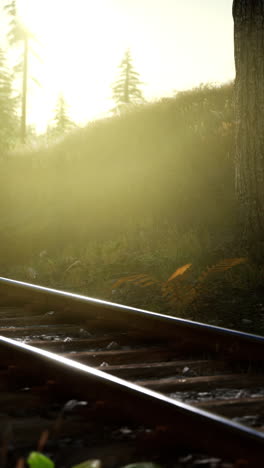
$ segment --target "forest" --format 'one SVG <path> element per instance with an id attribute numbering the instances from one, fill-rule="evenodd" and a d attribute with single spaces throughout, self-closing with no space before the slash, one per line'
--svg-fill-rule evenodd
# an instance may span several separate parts
<path id="1" fill-rule="evenodd" d="M 264 429 L 264 86 L 264 0 L 168 0 L 164 1 L 136 0 L 0 0 L 0 373 L 0 468 L 198 468 L 259 468 L 263 466 Z"/>
<path id="2" fill-rule="evenodd" d="M 20 61 L 15 71 L 8 68 L 5 50 L 0 53 L 0 170 L 1 222 L 0 232 L 1 270 L 3 276 L 80 293 L 93 297 L 209 323 L 264 334 L 264 272 L 262 251 L 257 241 L 253 250 L 241 236 L 240 202 L 235 182 L 237 170 L 237 138 L 245 145 L 245 131 L 237 128 L 236 105 L 240 92 L 233 81 L 219 85 L 203 84 L 192 89 L 178 92 L 173 96 L 147 101 L 142 93 L 140 73 L 135 69 L 131 50 L 125 50 L 112 91 L 115 106 L 110 115 L 80 127 L 69 116 L 65 97 L 60 93 L 54 111 L 53 122 L 45 134 L 39 135 L 26 123 L 27 106 L 28 44 L 33 38 L 16 20 L 16 1 L 6 2 L 6 13 L 10 18 L 9 41 L 21 50 Z M 21 93 L 14 92 L 14 80 L 21 80 Z"/>

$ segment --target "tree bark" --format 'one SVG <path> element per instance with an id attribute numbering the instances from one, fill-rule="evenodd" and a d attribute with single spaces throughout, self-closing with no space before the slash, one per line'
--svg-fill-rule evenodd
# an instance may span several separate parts
<path id="1" fill-rule="evenodd" d="M 26 124 L 27 102 L 27 92 L 28 70 L 28 39 L 26 35 L 25 36 L 23 43 L 24 41 L 24 45 L 23 66 L 23 71 L 22 92 L 22 103 L 21 124 L 21 142 L 24 144 L 26 141 Z"/>
<path id="2" fill-rule="evenodd" d="M 242 241 L 246 248 L 250 251 L 264 252 L 264 132 L 264 0 L 233 0 L 234 40 L 235 65 L 236 69 L 235 90 L 236 131 L 235 166 L 235 179 L 240 211 L 239 215 Z"/>

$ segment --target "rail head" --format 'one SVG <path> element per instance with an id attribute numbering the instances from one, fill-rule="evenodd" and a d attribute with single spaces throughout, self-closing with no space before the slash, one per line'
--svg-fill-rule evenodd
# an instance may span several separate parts
<path id="1" fill-rule="evenodd" d="M 264 361 L 264 337 L 256 335 L 181 318 L 110 302 L 86 296 L 7 278 L 0 276 L 0 295 L 31 302 L 41 305 L 54 308 L 69 316 L 71 315 L 86 320 L 90 318 L 100 318 L 102 322 L 111 320 L 113 327 L 128 325 L 142 332 L 150 333 L 154 336 L 177 340 L 177 343 L 181 341 L 188 346 L 191 342 L 194 347 L 202 346 L 204 350 L 228 353 L 235 358 L 240 357 L 248 360 L 252 359 L 260 361 Z"/>
<path id="2" fill-rule="evenodd" d="M 250 462 L 247 466 L 255 466 L 263 456 L 264 444 L 264 434 L 253 429 L 204 410 L 173 399 L 157 392 L 122 379 L 115 376 L 48 351 L 37 348 L 0 335 L 0 350 L 8 350 L 14 358 L 21 357 L 20 361 L 22 367 L 36 369 L 45 377 L 52 378 L 60 384 L 60 388 L 67 387 L 79 397 L 86 399 L 93 397 L 97 400 L 101 398 L 111 402 L 116 408 L 141 423 L 165 425 L 184 443 L 206 451 L 220 453 L 234 459 L 238 456 L 242 456 Z"/>

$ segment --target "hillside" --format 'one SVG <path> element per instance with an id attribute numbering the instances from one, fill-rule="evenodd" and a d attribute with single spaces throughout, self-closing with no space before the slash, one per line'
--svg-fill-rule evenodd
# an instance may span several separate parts
<path id="1" fill-rule="evenodd" d="M 1 258 L 8 261 L 29 258 L 44 249 L 53 252 L 75 245 L 81 245 L 91 239 L 115 239 L 117 235 L 135 236 L 141 230 L 166 230 L 167 225 L 180 231 L 206 229 L 208 234 L 222 231 L 233 222 L 235 205 L 234 196 L 232 154 L 233 128 L 232 83 L 220 87 L 206 86 L 180 93 L 174 98 L 165 99 L 136 108 L 120 116 L 94 122 L 70 135 L 60 142 L 48 148 L 23 154 L 12 154 L 0 160 L 1 168 Z"/>

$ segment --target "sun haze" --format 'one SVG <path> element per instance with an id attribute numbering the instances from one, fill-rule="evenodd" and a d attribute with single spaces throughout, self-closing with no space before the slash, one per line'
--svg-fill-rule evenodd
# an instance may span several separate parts
<path id="1" fill-rule="evenodd" d="M 52 116 L 58 94 L 63 93 L 68 104 L 72 118 L 78 123 L 84 123 L 105 113 L 114 106 L 111 97 L 111 85 L 115 79 L 118 65 L 126 48 L 130 47 L 136 70 L 144 83 L 142 89 L 146 99 L 170 95 L 176 90 L 189 88 L 198 85 L 202 82 L 221 82 L 231 80 L 234 75 L 231 0 L 191 0 L 187 3 L 177 0 L 159 0 L 155 2 L 148 0 L 71 0 L 66 2 L 62 0 L 17 0 L 18 12 L 26 26 L 36 37 L 36 41 L 31 40 L 31 47 L 40 57 L 39 61 L 33 53 L 30 58 L 30 74 L 40 82 L 41 87 L 36 86 L 33 82 L 29 83 L 29 102 L 28 117 L 29 123 L 34 123 L 40 131 L 44 130 Z"/>

